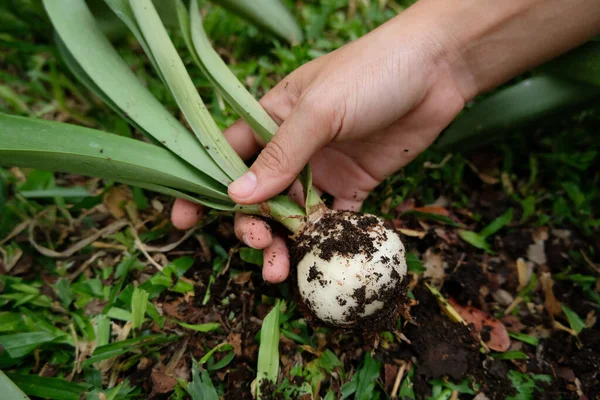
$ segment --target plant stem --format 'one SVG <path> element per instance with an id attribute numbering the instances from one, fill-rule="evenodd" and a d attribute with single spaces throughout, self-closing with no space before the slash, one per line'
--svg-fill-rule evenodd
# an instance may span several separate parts
<path id="1" fill-rule="evenodd" d="M 286 196 L 278 196 L 258 205 L 237 205 L 234 210 L 243 213 L 253 215 L 258 215 L 276 220 L 295 234 L 301 229 L 305 221 L 306 217 L 304 209 L 299 205 Z"/>

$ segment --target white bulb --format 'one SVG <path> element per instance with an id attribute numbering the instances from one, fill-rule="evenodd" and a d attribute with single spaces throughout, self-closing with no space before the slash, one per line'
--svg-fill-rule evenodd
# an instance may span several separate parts
<path id="1" fill-rule="evenodd" d="M 304 230 L 297 241 L 297 274 L 299 291 L 305 303 L 316 317 L 328 324 L 345 327 L 354 325 L 365 319 L 374 318 L 380 313 L 385 312 L 387 318 L 391 318 L 400 302 L 405 299 L 402 290 L 407 270 L 404 245 L 396 232 L 385 225 L 385 221 L 371 215 L 350 212 L 328 211 L 325 215 Z"/>

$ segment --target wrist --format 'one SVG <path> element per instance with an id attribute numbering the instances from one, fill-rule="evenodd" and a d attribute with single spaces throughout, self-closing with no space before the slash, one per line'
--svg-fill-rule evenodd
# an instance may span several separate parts
<path id="1" fill-rule="evenodd" d="M 427 39 L 427 50 L 432 61 L 443 74 L 451 79 L 466 102 L 479 94 L 495 87 L 523 72 L 555 57 L 579 45 L 600 32 L 600 8 L 595 4 L 597 0 L 530 0 L 508 1 L 466 0 L 420 0 L 399 16 L 400 22 L 417 21 Z"/>

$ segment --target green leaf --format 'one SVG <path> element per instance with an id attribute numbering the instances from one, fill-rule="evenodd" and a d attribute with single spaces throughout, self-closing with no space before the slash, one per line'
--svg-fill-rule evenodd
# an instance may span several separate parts
<path id="1" fill-rule="evenodd" d="M 302 42 L 303 38 L 303 33 L 296 20 L 284 5 L 278 0 L 255 0 L 251 1 L 243 0 L 222 0 L 218 3 L 223 6 L 255 24 L 260 28 L 264 29 L 282 39 L 287 41 L 292 44 Z"/>
<path id="2" fill-rule="evenodd" d="M 447 151 L 456 150 L 465 151 L 471 148 L 488 143 L 499 137 L 505 137 L 506 133 L 567 108 L 584 104 L 600 97 L 600 88 L 594 87 L 576 82 L 545 76 L 537 76 L 522 81 L 509 87 L 498 91 L 459 115 L 440 137 L 436 145 L 440 150 Z"/>
<path id="3" fill-rule="evenodd" d="M 0 336 L 0 344 L 5 351 L 13 358 L 19 358 L 28 354 L 43 344 L 51 342 L 58 337 L 50 332 L 40 331 L 38 332 L 26 332 Z"/>
<path id="4" fill-rule="evenodd" d="M 228 184 L 230 180 L 208 154 L 202 146 L 158 101 L 142 84 L 106 38 L 97 25 L 85 2 L 78 0 L 67 0 L 61 1 L 45 0 L 44 4 L 53 25 L 65 46 L 87 76 L 111 100 L 113 106 L 121 110 L 121 114 L 134 121 L 139 127 L 180 157 L 196 168 L 221 183 Z"/>
<path id="5" fill-rule="evenodd" d="M 413 210 L 409 210 L 402 213 L 402 215 L 413 215 L 419 219 L 430 220 L 438 222 L 454 227 L 461 227 L 462 225 L 456 222 L 447 216 L 433 213 L 427 213 Z"/>
<path id="6" fill-rule="evenodd" d="M 229 352 L 223 357 L 223 358 L 216 363 L 208 367 L 209 368 L 207 369 L 212 371 L 221 369 L 225 367 L 232 361 L 235 356 L 235 354 L 233 350 Z"/>
<path id="7" fill-rule="evenodd" d="M 253 96 L 249 93 L 212 46 L 204 30 L 197 0 L 190 0 L 190 16 L 182 0 L 176 0 L 176 6 L 181 32 L 188 48 L 195 62 L 225 100 L 264 142 L 269 142 L 279 127 Z"/>
<path id="8" fill-rule="evenodd" d="M 196 136 L 210 155 L 227 175 L 233 180 L 237 179 L 247 171 L 247 167 L 239 156 L 227 142 L 200 97 L 159 16 L 154 7 L 151 0 L 137 0 L 130 3 L 134 15 L 165 82 Z"/>
<path id="9" fill-rule="evenodd" d="M 241 260 L 245 261 L 245 262 L 261 266 L 263 265 L 263 249 L 256 249 L 248 247 L 244 247 L 239 250 Z"/>
<path id="10" fill-rule="evenodd" d="M 23 317 L 21 314 L 7 311 L 2 311 L 0 314 L 0 332 L 8 332 L 18 330 L 23 324 Z"/>
<path id="11" fill-rule="evenodd" d="M 541 66 L 540 69 L 546 73 L 559 77 L 574 80 L 591 85 L 600 86 L 600 42 L 596 41 L 590 41 L 577 48 Z"/>
<path id="12" fill-rule="evenodd" d="M 452 382 L 441 379 L 435 379 L 429 382 L 429 383 L 434 385 L 438 385 L 452 390 L 456 390 L 459 393 L 471 394 L 475 394 L 475 392 L 472 388 L 472 381 L 468 379 L 464 379 L 464 380 L 457 384 Z"/>
<path id="13" fill-rule="evenodd" d="M 578 334 L 583 330 L 586 326 L 585 322 L 572 310 L 566 306 L 565 305 L 561 305 L 561 307 L 565 315 L 566 316 L 571 328 L 574 331 Z"/>
<path id="14" fill-rule="evenodd" d="M 324 204 L 313 186 L 312 179 L 312 174 L 310 164 L 307 164 L 303 169 L 299 175 L 299 179 L 302 185 L 304 193 L 305 207 L 306 215 L 310 215 L 319 208 L 324 207 Z"/>
<path id="15" fill-rule="evenodd" d="M 194 361 L 192 367 L 192 382 L 187 385 L 187 390 L 193 400 L 218 400 L 219 397 L 214 387 L 207 371 L 199 367 L 198 363 Z"/>
<path id="16" fill-rule="evenodd" d="M 39 190 L 34 190 L 18 191 L 22 196 L 26 198 L 41 198 L 64 197 L 91 197 L 91 195 L 85 188 L 81 187 L 74 187 L 68 188 L 57 187 L 53 188 Z"/>
<path id="17" fill-rule="evenodd" d="M 78 174 L 116 180 L 124 183 L 141 182 L 143 186 L 153 187 L 162 185 L 198 194 L 200 200 L 203 196 L 225 203 L 229 202 L 224 187 L 179 159 L 167 150 L 147 143 L 87 128 L 61 123 L 0 114 L 0 166 L 18 166 Z"/>
<path id="18" fill-rule="evenodd" d="M 97 347 L 91 357 L 84 361 L 83 367 L 89 366 L 96 362 L 115 357 L 143 347 L 147 347 L 170 342 L 180 339 L 176 336 L 167 336 L 163 334 L 156 334 L 158 335 L 142 336 L 137 338 L 120 341 Z"/>
<path id="19" fill-rule="evenodd" d="M 57 378 L 42 377 L 35 375 L 6 374 L 20 389 L 28 395 L 56 400 L 80 400 L 91 387 L 91 385 L 75 383 L 69 382 L 63 379 Z"/>
<path id="20" fill-rule="evenodd" d="M 327 349 L 323 352 L 320 358 L 320 362 L 322 367 L 327 373 L 332 373 L 333 369 L 339 367 L 340 369 L 343 365 L 337 356 L 331 350 Z"/>
<path id="21" fill-rule="evenodd" d="M 73 294 L 71 290 L 69 280 L 64 278 L 61 278 L 56 282 L 55 287 L 59 298 L 64 307 L 69 307 L 73 300 Z"/>
<path id="22" fill-rule="evenodd" d="M 148 293 L 142 289 L 136 287 L 134 290 L 131 301 L 131 319 L 132 329 L 136 330 L 142 327 L 143 322 L 147 307 L 148 303 Z"/>
<path id="23" fill-rule="evenodd" d="M 217 351 L 220 352 L 231 350 L 234 347 L 228 343 L 225 342 L 218 345 L 213 348 L 202 357 L 198 363 L 202 365 L 208 362 L 208 361 Z"/>
<path id="24" fill-rule="evenodd" d="M 21 114 L 25 114 L 30 113 L 26 104 L 9 86 L 0 84 L 0 99 L 2 100 L 12 107 L 16 112 Z"/>
<path id="25" fill-rule="evenodd" d="M 260 343 L 258 356 L 257 375 L 257 396 L 259 400 L 263 398 L 260 388 L 263 381 L 266 380 L 276 385 L 279 369 L 279 351 L 280 329 L 279 325 L 280 313 L 280 301 L 277 300 L 271 311 L 267 315 L 263 321 L 260 333 Z"/>
<path id="26" fill-rule="evenodd" d="M 369 351 L 365 355 L 364 363 L 362 367 L 358 372 L 358 381 L 355 395 L 355 399 L 360 400 L 371 400 L 375 388 L 375 384 L 380 375 L 381 364 L 373 358 Z"/>
<path id="27" fill-rule="evenodd" d="M 409 252 L 407 253 L 406 254 L 406 259 L 407 263 L 408 271 L 416 273 L 421 273 L 425 271 L 426 269 L 423 265 L 418 255 L 414 253 L 410 252 Z"/>
<path id="28" fill-rule="evenodd" d="M 479 235 L 485 239 L 486 238 L 492 235 L 504 227 L 508 225 L 512 220 L 513 214 L 513 210 L 511 207 L 509 210 L 499 217 L 493 221 L 487 226 L 479 232 Z"/>
<path id="29" fill-rule="evenodd" d="M 491 249 L 485 240 L 485 238 L 474 232 L 470 231 L 462 230 L 458 230 L 457 232 L 460 238 L 475 247 L 486 251 L 492 253 Z"/>
<path id="30" fill-rule="evenodd" d="M 133 187 L 132 190 L 133 198 L 139 210 L 145 210 L 147 209 L 149 205 L 148 201 L 143 192 L 143 190 L 138 187 Z"/>
<path id="31" fill-rule="evenodd" d="M 539 339 L 535 337 L 525 334 L 517 332 L 509 332 L 510 337 L 523 342 L 529 344 L 533 346 L 537 346 L 539 343 Z"/>
<path id="32" fill-rule="evenodd" d="M 217 330 L 221 328 L 221 324 L 220 323 L 216 323 L 192 324 L 186 324 L 188 323 L 179 322 L 179 325 L 185 328 L 193 330 L 199 332 L 211 332 Z"/>
<path id="33" fill-rule="evenodd" d="M 415 398 L 413 377 L 414 375 L 415 368 L 411 368 L 406 377 L 403 381 L 400 387 L 399 397 L 404 400 L 414 400 Z"/>
<path id="34" fill-rule="evenodd" d="M 530 358 L 524 353 L 520 351 L 506 351 L 508 352 L 500 353 L 495 353 L 491 354 L 491 357 L 495 359 L 506 360 L 522 360 Z"/>
<path id="35" fill-rule="evenodd" d="M 17 385 L 6 376 L 2 370 L 0 370 L 0 391 L 3 397 L 7 399 L 14 400 L 28 400 L 29 398 Z"/>
<path id="36" fill-rule="evenodd" d="M 508 400 L 533 400 L 534 391 L 536 387 L 536 381 L 547 383 L 552 382 L 552 377 L 549 375 L 535 375 L 527 374 L 513 370 L 509 370 L 508 376 L 513 386 L 517 391 L 517 396 L 509 396 L 505 398 Z"/>
<path id="37" fill-rule="evenodd" d="M 106 313 L 105 315 L 111 319 L 118 320 L 126 322 L 132 321 L 132 314 L 130 311 L 117 307 L 111 307 Z M 133 295 L 132 298 L 133 300 Z"/>

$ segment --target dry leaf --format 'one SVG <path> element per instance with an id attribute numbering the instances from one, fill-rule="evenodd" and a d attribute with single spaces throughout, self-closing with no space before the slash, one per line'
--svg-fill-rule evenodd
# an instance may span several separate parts
<path id="1" fill-rule="evenodd" d="M 232 345 L 234 352 L 236 356 L 241 357 L 243 353 L 242 354 L 241 337 L 241 333 L 236 333 L 232 332 L 228 335 L 227 339 L 228 343 Z"/>
<path id="2" fill-rule="evenodd" d="M 462 306 L 452 299 L 448 299 L 448 301 L 457 312 L 468 324 L 472 324 L 476 332 L 479 333 L 484 343 L 491 349 L 496 351 L 503 352 L 510 348 L 511 341 L 506 328 L 501 321 L 474 307 L 470 306 Z"/>
<path id="3" fill-rule="evenodd" d="M 492 296 L 495 301 L 499 303 L 503 306 L 505 307 L 513 303 L 514 299 L 513 295 L 511 294 L 507 291 L 503 289 L 498 289 L 492 293 Z"/>
<path id="4" fill-rule="evenodd" d="M 445 264 L 440 253 L 438 252 L 434 252 L 431 247 L 425 251 L 422 257 L 423 265 L 425 269 L 423 276 L 426 278 L 430 278 L 433 282 L 434 286 L 438 286 L 443 280 L 445 276 Z"/>
<path id="5" fill-rule="evenodd" d="M 131 195 L 130 191 L 126 189 L 122 186 L 113 186 L 106 192 L 103 198 L 103 202 L 113 217 L 117 219 L 121 219 L 126 215 L 124 209 L 123 209 L 128 200 L 131 199 Z"/>
<path id="6" fill-rule="evenodd" d="M 549 272 L 542 272 L 540 278 L 541 283 L 545 298 L 545 307 L 549 314 L 553 317 L 561 315 L 562 311 L 561 306 L 559 302 L 556 298 L 553 292 L 553 285 L 554 283 Z"/>
<path id="7" fill-rule="evenodd" d="M 388 363 L 384 364 L 384 376 L 385 388 L 386 388 L 388 392 L 393 388 L 394 384 L 398 371 L 399 367 L 397 365 L 393 364 L 386 364 Z"/>
<path id="8" fill-rule="evenodd" d="M 160 393 L 162 394 L 171 392 L 177 384 L 177 380 L 171 376 L 165 374 L 165 373 L 157 371 L 153 371 L 151 376 L 153 384 L 153 391 L 156 393 Z"/>
<path id="9" fill-rule="evenodd" d="M 529 245 L 527 252 L 527 258 L 531 261 L 539 265 L 543 265 L 546 264 L 546 258 L 544 240 L 536 240 L 533 244 Z"/>
<path id="10" fill-rule="evenodd" d="M 426 236 L 427 232 L 412 230 L 413 229 L 397 228 L 398 231 L 407 236 L 414 237 L 419 237 L 417 238 L 422 239 Z"/>
<path id="11" fill-rule="evenodd" d="M 519 290 L 520 290 L 527 286 L 531 278 L 533 271 L 533 265 L 530 263 L 526 263 L 522 258 L 518 258 L 516 263 L 517 267 L 519 283 Z"/>
<path id="12" fill-rule="evenodd" d="M 250 279 L 252 275 L 252 271 L 246 271 L 240 273 L 234 277 L 232 278 L 232 282 L 238 285 L 243 285 L 247 283 Z"/>
<path id="13" fill-rule="evenodd" d="M 430 205 L 428 206 L 414 208 L 414 212 L 415 211 L 423 213 L 440 215 L 448 217 L 450 213 L 446 208 L 439 206 L 434 205 Z"/>

